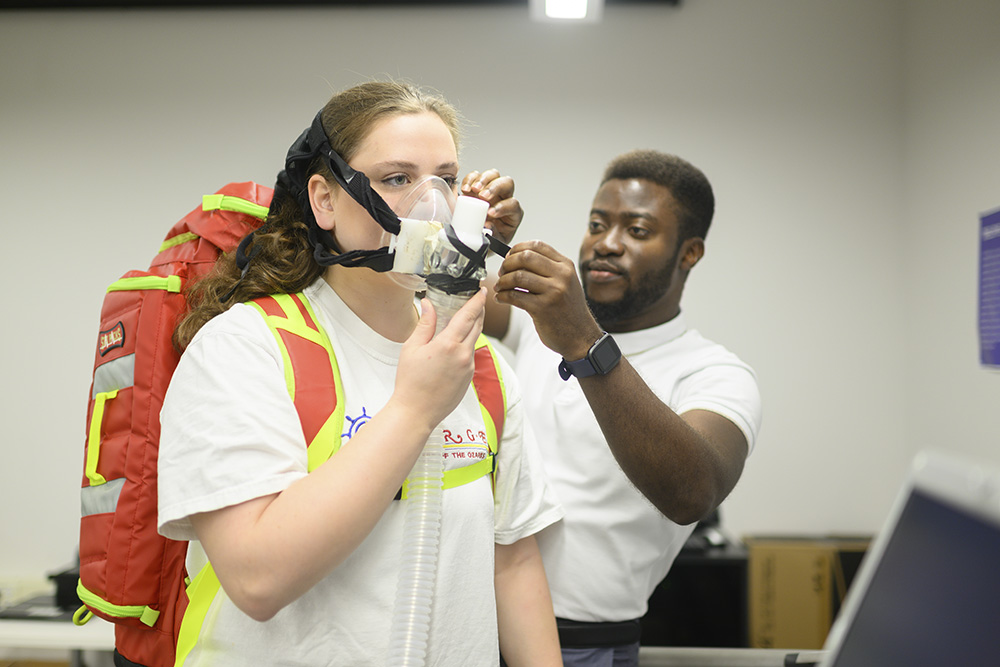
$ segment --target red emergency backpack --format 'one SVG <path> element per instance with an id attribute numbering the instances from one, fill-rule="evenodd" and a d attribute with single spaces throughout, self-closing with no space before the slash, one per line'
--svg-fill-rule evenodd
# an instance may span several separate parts
<path id="1" fill-rule="evenodd" d="M 228 184 L 173 226 L 147 271 L 130 271 L 109 287 L 103 303 L 87 419 L 86 453 L 81 495 L 80 569 L 79 596 L 85 605 L 75 616 L 76 623 L 85 623 L 91 612 L 116 624 L 116 665 L 174 666 L 177 635 L 187 602 L 185 560 L 188 543 L 166 539 L 157 533 L 157 455 L 160 429 L 159 412 L 171 376 L 180 358 L 171 337 L 179 318 L 188 311 L 184 291 L 211 269 L 222 252 L 234 250 L 242 238 L 261 224 L 273 193 L 271 189 L 251 182 Z"/>

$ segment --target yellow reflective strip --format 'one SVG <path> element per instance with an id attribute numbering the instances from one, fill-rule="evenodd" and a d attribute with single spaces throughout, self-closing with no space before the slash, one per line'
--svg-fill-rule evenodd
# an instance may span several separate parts
<path id="1" fill-rule="evenodd" d="M 81 601 L 88 606 L 108 615 L 123 618 L 136 618 L 151 628 L 159 617 L 160 612 L 144 605 L 116 605 L 105 600 L 95 593 L 86 588 L 80 580 L 77 587 L 77 593 Z"/>
<path id="2" fill-rule="evenodd" d="M 269 326 L 276 329 L 282 329 L 294 334 L 318 345 L 323 345 L 324 335 L 309 327 L 305 324 L 304 320 L 299 322 L 293 322 L 276 317 L 269 318 Z"/>
<path id="3" fill-rule="evenodd" d="M 96 395 L 88 436 L 85 472 L 91 486 L 101 485 L 107 482 L 104 476 L 97 472 L 97 468 L 100 452 L 100 434 L 104 410 L 106 401 L 117 397 L 118 389 L 108 392 L 103 392 Z"/>
<path id="4" fill-rule="evenodd" d="M 198 235 L 192 232 L 185 232 L 165 240 L 161 245 L 158 252 L 162 252 L 168 249 L 184 243 L 198 239 Z"/>
<path id="5" fill-rule="evenodd" d="M 123 278 L 110 285 L 107 289 L 107 292 L 119 291 L 164 290 L 169 292 L 180 293 L 182 286 L 182 281 L 180 277 L 175 275 L 165 277 L 155 276 L 140 276 Z"/>
<path id="6" fill-rule="evenodd" d="M 279 349 L 282 356 L 285 381 L 288 392 L 293 401 L 295 396 L 295 385 L 294 374 L 289 354 L 279 332 L 279 325 L 284 321 L 280 318 L 271 316 L 258 304 L 254 302 L 247 302 L 261 314 L 276 340 Z"/>
<path id="7" fill-rule="evenodd" d="M 338 405 L 336 410 L 327 420 L 316 435 L 312 443 L 308 443 L 307 455 L 308 459 L 308 473 L 314 470 L 336 453 L 339 449 L 344 418 L 344 411 L 342 405 L 342 400 L 338 395 Z"/>
<path id="8" fill-rule="evenodd" d="M 444 474 L 444 480 L 443 489 L 449 489 L 469 483 L 489 474 L 493 468 L 493 457 L 491 453 L 483 459 L 473 464 L 459 468 L 446 470 Z"/>
<path id="9" fill-rule="evenodd" d="M 287 320 L 283 323 L 283 327 L 289 331 L 315 342 L 320 342 L 315 335 L 315 331 L 307 325 L 303 316 L 291 295 L 285 294 L 276 294 L 272 296 L 285 313 Z M 307 305 L 307 311 L 315 321 L 314 315 Z M 304 303 L 308 303 L 304 296 L 300 294 L 300 298 Z"/>
<path id="10" fill-rule="evenodd" d="M 262 220 L 267 216 L 269 208 L 242 198 L 228 195 L 216 194 L 212 195 L 204 195 L 202 207 L 203 211 L 222 210 L 232 211 L 247 214 Z"/>
<path id="11" fill-rule="evenodd" d="M 464 485 L 490 474 L 493 470 L 493 454 L 488 454 L 485 458 L 473 464 L 459 468 L 444 470 L 442 489 L 449 489 Z M 401 489 L 401 499 L 408 499 L 411 481 L 408 477 L 403 483 Z"/>
<path id="12" fill-rule="evenodd" d="M 175 663 L 175 667 L 181 667 L 189 654 L 196 644 L 209 609 L 221 586 L 217 577 L 210 563 L 207 563 L 195 577 L 187 590 L 189 601 L 182 620 L 178 638 Z"/>

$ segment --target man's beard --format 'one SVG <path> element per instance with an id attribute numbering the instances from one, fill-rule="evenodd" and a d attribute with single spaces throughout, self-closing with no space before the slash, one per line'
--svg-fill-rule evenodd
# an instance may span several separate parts
<path id="1" fill-rule="evenodd" d="M 671 279 L 678 257 L 677 253 L 658 271 L 645 277 L 638 286 L 631 288 L 625 292 L 619 300 L 609 303 L 601 303 L 593 301 L 587 293 L 586 279 L 584 277 L 584 285 L 587 304 L 596 320 L 603 329 L 608 330 L 615 324 L 639 315 L 659 300 L 670 287 Z M 629 278 L 628 274 L 624 274 L 623 278 Z"/>

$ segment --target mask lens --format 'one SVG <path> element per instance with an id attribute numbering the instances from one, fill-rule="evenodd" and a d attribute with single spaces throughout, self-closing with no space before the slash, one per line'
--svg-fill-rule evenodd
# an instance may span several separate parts
<path id="1" fill-rule="evenodd" d="M 442 179 L 435 177 L 428 177 L 416 183 L 398 205 L 397 216 L 427 221 L 450 222 L 455 204 L 455 199 L 454 195 Z"/>
<path id="2" fill-rule="evenodd" d="M 456 195 L 452 188 L 442 179 L 436 176 L 426 176 L 415 181 L 406 194 L 402 196 L 393 208 L 398 216 L 415 219 L 442 222 L 450 221 L 455 205 Z"/>

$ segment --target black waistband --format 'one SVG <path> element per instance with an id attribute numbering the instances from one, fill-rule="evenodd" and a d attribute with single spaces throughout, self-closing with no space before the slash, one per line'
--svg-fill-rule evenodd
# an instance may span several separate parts
<path id="1" fill-rule="evenodd" d="M 640 639 L 641 631 L 640 621 L 637 619 L 619 622 L 582 622 L 556 618 L 560 643 L 563 648 L 592 648 L 611 647 L 637 643 Z"/>

